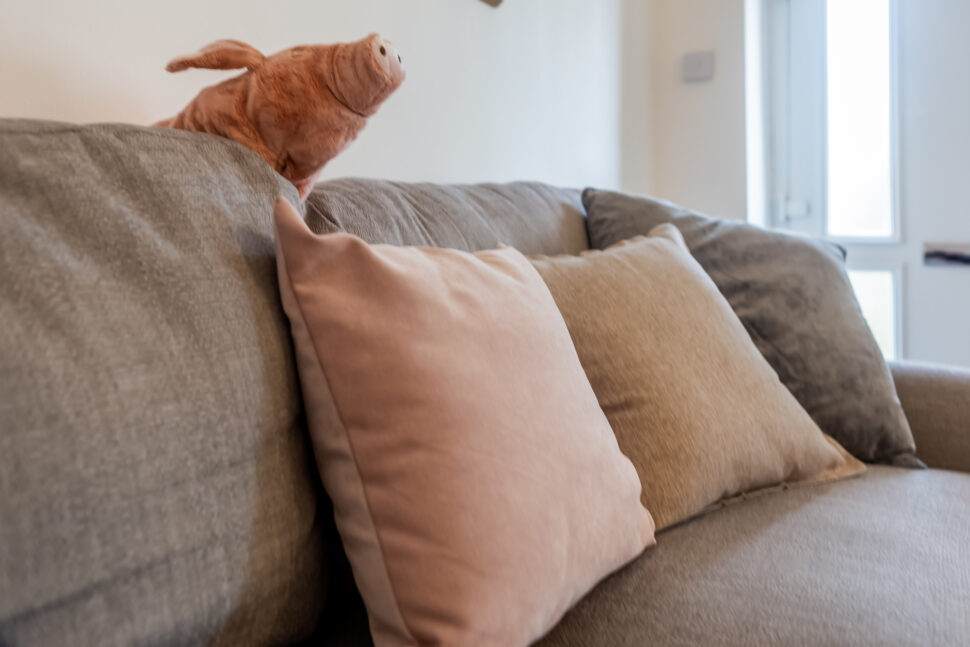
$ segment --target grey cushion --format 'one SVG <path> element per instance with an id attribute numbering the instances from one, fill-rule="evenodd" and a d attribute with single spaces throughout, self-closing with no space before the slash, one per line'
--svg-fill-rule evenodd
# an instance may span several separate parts
<path id="1" fill-rule="evenodd" d="M 538 644 L 544 647 L 702 646 L 747 647 L 789 645 L 876 646 L 946 646 L 970 644 L 970 515 L 970 475 L 953 472 L 874 466 L 862 477 L 832 484 L 769 494 L 734 504 L 657 535 L 658 545 L 602 583 L 569 612 L 557 628 Z"/>
<path id="2" fill-rule="evenodd" d="M 660 223 L 671 222 L 682 232 L 688 247 L 730 303 L 758 347 L 784 383 L 821 428 L 860 460 L 921 467 L 914 455 L 914 441 L 885 361 L 864 319 L 845 271 L 845 250 L 825 241 L 765 230 L 743 223 L 712 219 L 668 203 L 639 196 L 588 189 L 583 194 L 592 246 L 601 250 L 621 240 L 646 233 Z"/>
<path id="3" fill-rule="evenodd" d="M 306 439 L 288 329 L 276 288 L 271 206 L 279 193 L 295 201 L 297 192 L 254 154 L 233 143 L 207 135 L 123 126 L 83 126 L 4 120 L 0 125 L 0 498 L 0 645 L 257 645 L 295 640 L 312 632 L 324 600 L 324 547 L 314 473 Z"/>
<path id="4" fill-rule="evenodd" d="M 577 253 L 588 248 L 583 209 L 578 191 L 553 187 L 538 183 L 459 185 L 413 184 L 375 180 L 347 179 L 319 183 L 306 201 L 307 224 L 317 233 L 348 232 L 372 243 L 445 247 L 473 251 L 497 247 L 501 243 L 515 247 L 526 254 L 544 254 Z"/>

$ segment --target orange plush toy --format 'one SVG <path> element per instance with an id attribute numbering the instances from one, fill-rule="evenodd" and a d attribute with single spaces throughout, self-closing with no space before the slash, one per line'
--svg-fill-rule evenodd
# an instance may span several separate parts
<path id="1" fill-rule="evenodd" d="M 176 58 L 167 65 L 167 71 L 176 72 L 189 68 L 226 69 L 248 68 L 245 73 L 204 89 L 176 116 L 155 125 L 214 134 L 232 139 L 260 154 L 272 167 L 296 186 L 302 199 L 306 198 L 324 165 L 343 150 L 357 135 L 384 100 L 403 82 L 405 75 L 400 56 L 390 42 L 373 33 L 360 41 L 329 45 L 297 46 L 267 57 L 251 46 L 235 40 L 220 40 L 208 45 L 195 54 Z"/>

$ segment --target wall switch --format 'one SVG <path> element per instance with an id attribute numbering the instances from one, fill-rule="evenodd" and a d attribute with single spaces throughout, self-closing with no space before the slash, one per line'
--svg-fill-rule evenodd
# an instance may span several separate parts
<path id="1" fill-rule="evenodd" d="M 714 79 L 715 51 L 698 51 L 696 52 L 689 52 L 684 55 L 682 61 L 682 77 L 684 82 L 688 83 L 705 82 Z"/>

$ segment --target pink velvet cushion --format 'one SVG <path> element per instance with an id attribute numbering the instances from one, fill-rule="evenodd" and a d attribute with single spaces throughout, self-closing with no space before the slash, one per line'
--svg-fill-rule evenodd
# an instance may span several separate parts
<path id="1" fill-rule="evenodd" d="M 540 637 L 597 581 L 640 553 L 653 539 L 654 521 L 639 501 L 640 483 L 633 465 L 623 456 L 581 366 L 560 313 L 541 278 L 522 255 L 510 247 L 474 254 L 450 250 L 369 245 L 348 234 L 313 235 L 290 204 L 281 199 L 276 206 L 279 276 L 285 309 L 291 321 L 312 438 L 323 482 L 333 501 L 337 523 L 369 614 L 376 645 L 525 645 Z"/>

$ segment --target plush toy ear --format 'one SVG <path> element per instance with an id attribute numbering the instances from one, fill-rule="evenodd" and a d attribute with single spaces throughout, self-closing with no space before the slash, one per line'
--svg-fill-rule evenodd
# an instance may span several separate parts
<path id="1" fill-rule="evenodd" d="M 203 47 L 197 53 L 176 58 L 167 64 L 166 70 L 170 72 L 176 72 L 191 68 L 220 69 L 231 69 L 246 68 L 250 70 L 255 69 L 265 60 L 265 56 L 248 44 L 234 40 L 218 40 Z"/>

